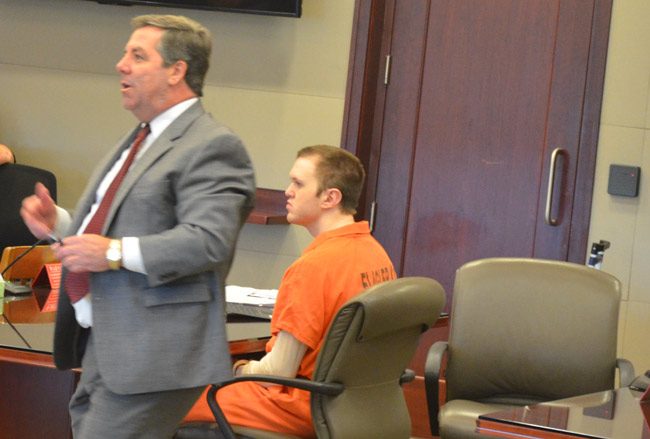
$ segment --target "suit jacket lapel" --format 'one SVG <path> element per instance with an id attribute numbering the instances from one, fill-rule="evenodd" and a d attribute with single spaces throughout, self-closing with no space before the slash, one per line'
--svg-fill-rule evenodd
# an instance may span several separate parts
<path id="1" fill-rule="evenodd" d="M 200 101 L 194 104 L 190 107 L 168 126 L 138 160 L 134 163 L 125 177 L 116 194 L 105 221 L 103 229 L 103 233 L 105 234 L 117 210 L 136 182 L 140 179 L 144 172 L 148 169 L 162 156 L 173 147 L 175 141 L 179 139 L 196 119 L 205 113 Z"/>

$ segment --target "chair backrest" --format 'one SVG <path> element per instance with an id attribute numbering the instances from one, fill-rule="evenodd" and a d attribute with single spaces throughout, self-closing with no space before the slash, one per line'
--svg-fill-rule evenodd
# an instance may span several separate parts
<path id="1" fill-rule="evenodd" d="M 0 251 L 8 246 L 30 245 L 37 241 L 24 224 L 19 214 L 22 202 L 24 198 L 34 193 L 34 187 L 37 181 L 43 183 L 49 190 L 52 197 L 56 202 L 57 188 L 55 176 L 49 171 L 21 164 L 5 164 L 0 166 Z"/>
<path id="2" fill-rule="evenodd" d="M 557 399 L 614 388 L 620 285 L 616 278 L 596 269 L 567 262 L 516 258 L 494 258 L 471 262 L 458 269 L 455 281 L 451 315 L 446 376 L 447 400 L 462 399 L 511 404 L 526 404 L 537 401 Z"/>
<path id="3" fill-rule="evenodd" d="M 417 277 L 411 277 L 386 282 L 370 288 L 360 295 L 347 302 L 339 311 L 331 324 L 323 347 L 319 355 L 313 379 L 317 381 L 342 383 L 345 387 L 344 393 L 334 397 L 312 394 L 311 409 L 315 429 L 319 438 L 408 438 L 410 434 L 410 420 L 399 379 L 415 353 L 420 334 L 427 329 L 437 320 L 445 302 L 445 294 L 440 284 L 432 279 Z"/>

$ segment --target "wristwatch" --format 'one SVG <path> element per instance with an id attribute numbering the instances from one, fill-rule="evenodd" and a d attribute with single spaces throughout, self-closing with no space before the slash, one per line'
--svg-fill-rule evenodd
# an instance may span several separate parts
<path id="1" fill-rule="evenodd" d="M 122 263 L 122 249 L 121 240 L 116 239 L 112 239 L 109 243 L 106 253 L 106 257 L 110 270 L 120 270 Z"/>

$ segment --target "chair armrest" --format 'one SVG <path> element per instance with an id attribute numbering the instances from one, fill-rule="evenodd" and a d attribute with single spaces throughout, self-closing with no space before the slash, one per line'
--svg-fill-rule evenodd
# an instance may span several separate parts
<path id="1" fill-rule="evenodd" d="M 219 426 L 219 428 L 225 439 L 236 439 L 237 437 L 230 426 L 223 412 L 216 401 L 216 395 L 217 391 L 234 383 L 249 381 L 273 383 L 326 395 L 335 396 L 341 393 L 344 389 L 343 384 L 337 383 L 329 383 L 315 382 L 307 379 L 299 378 L 291 378 L 267 375 L 258 375 L 253 374 L 239 376 L 217 383 L 211 385 L 207 394 L 207 402 Z"/>
<path id="2" fill-rule="evenodd" d="M 617 358 L 617 362 L 616 365 L 619 370 L 620 383 L 620 387 L 627 387 L 631 384 L 635 377 L 634 366 L 629 360 L 621 358 Z"/>
<path id="3" fill-rule="evenodd" d="M 213 384 L 217 390 L 235 383 L 248 381 L 263 382 L 277 384 L 297 388 L 311 392 L 328 395 L 335 396 L 339 394 L 344 390 L 344 385 L 337 383 L 327 383 L 317 382 L 302 378 L 291 378 L 269 375 L 251 374 L 238 376 L 228 380 Z"/>
<path id="4" fill-rule="evenodd" d="M 410 369 L 405 369 L 400 377 L 399 382 L 400 385 L 406 384 L 411 382 L 415 380 L 416 375 L 414 371 Z"/>
<path id="5" fill-rule="evenodd" d="M 650 384 L 650 370 L 647 370 L 645 373 L 635 378 L 629 386 L 630 389 L 638 391 L 645 392 Z"/>
<path id="6" fill-rule="evenodd" d="M 447 351 L 448 345 L 447 341 L 438 341 L 433 344 L 429 350 L 426 358 L 424 374 L 425 388 L 429 416 L 430 428 L 433 436 L 438 436 L 438 430 L 439 393 L 439 381 L 442 364 L 444 356 Z"/>

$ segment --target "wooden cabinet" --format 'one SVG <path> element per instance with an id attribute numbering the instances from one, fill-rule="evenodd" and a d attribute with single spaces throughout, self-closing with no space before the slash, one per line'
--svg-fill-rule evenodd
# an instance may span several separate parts
<path id="1" fill-rule="evenodd" d="M 59 371 L 54 367 L 51 355 L 42 353 L 25 351 L 7 348 L 0 348 L 0 388 L 3 395 L 0 399 L 0 410 L 3 414 L 0 424 L 0 438 L 59 438 L 63 439 L 72 437 L 68 404 L 79 378 L 79 371 Z"/>

